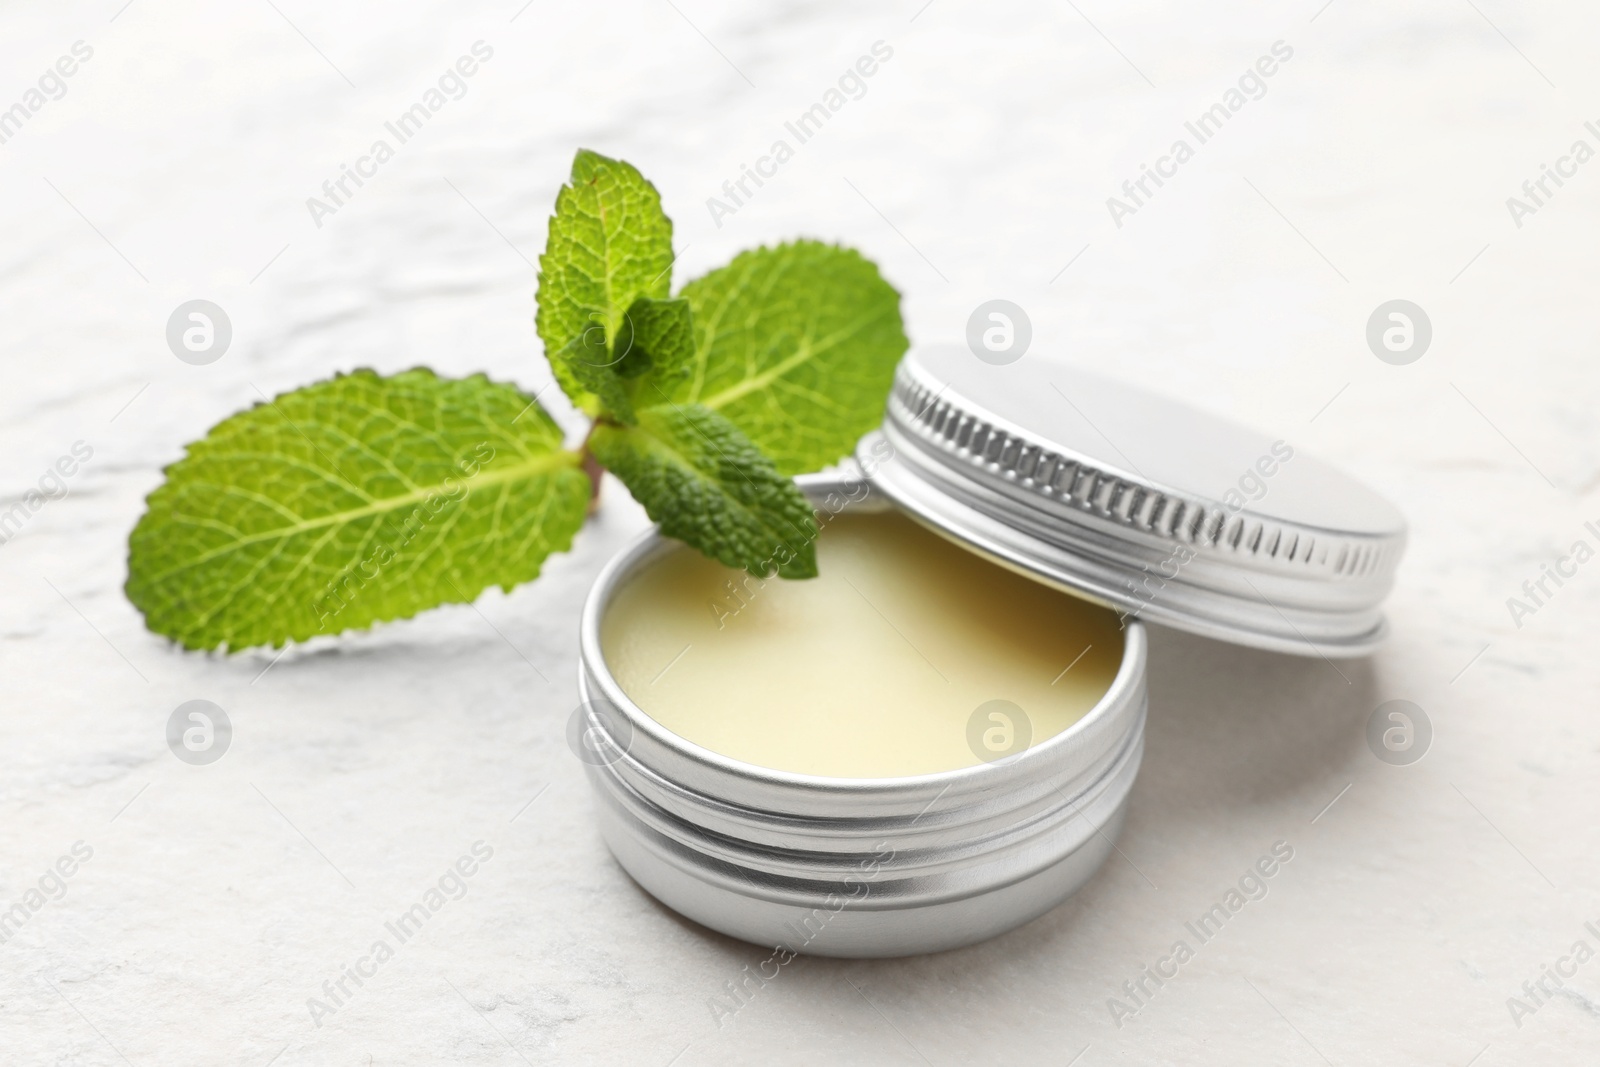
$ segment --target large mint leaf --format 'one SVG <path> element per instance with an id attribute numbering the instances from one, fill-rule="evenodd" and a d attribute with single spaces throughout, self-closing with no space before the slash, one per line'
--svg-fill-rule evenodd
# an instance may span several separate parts
<path id="1" fill-rule="evenodd" d="M 689 374 L 669 391 L 676 402 L 702 404 L 730 418 L 786 475 L 821 469 L 849 453 L 861 435 L 879 425 L 897 362 L 908 346 L 901 322 L 898 294 L 880 275 L 876 267 L 854 251 L 811 240 L 743 252 L 727 265 L 687 284 L 680 293 L 692 306 L 697 349 Z"/>
<path id="2" fill-rule="evenodd" d="M 573 357 L 591 359 L 596 350 L 613 347 L 624 314 L 638 297 L 664 298 L 669 296 L 672 226 L 661 208 L 658 191 L 631 165 L 580 149 L 574 160 L 570 184 L 561 187 L 550 223 L 546 249 L 540 258 L 536 324 L 556 377 L 576 405 L 594 415 L 602 408 L 598 397 L 571 365 Z M 576 343 L 591 329 L 599 332 L 582 343 Z"/>
<path id="3" fill-rule="evenodd" d="M 640 409 L 635 427 L 606 422 L 595 425 L 588 445 L 602 464 L 623 481 L 666 535 L 685 541 L 708 556 L 763 578 L 775 572 L 786 578 L 813 578 L 817 573 L 815 553 L 816 523 L 810 504 L 737 427 L 717 413 L 697 405 L 666 404 Z"/>
<path id="4" fill-rule="evenodd" d="M 452 381 L 421 368 L 385 378 L 365 369 L 291 392 L 222 421 L 170 468 L 131 536 L 127 594 L 153 630 L 194 649 L 238 648 L 297 640 L 405 617 L 442 603 L 470 601 L 491 584 L 507 588 L 536 577 L 547 555 L 567 549 L 584 518 L 590 485 L 576 454 L 561 450 L 561 432 L 545 412 L 519 390 L 478 376 Z"/>

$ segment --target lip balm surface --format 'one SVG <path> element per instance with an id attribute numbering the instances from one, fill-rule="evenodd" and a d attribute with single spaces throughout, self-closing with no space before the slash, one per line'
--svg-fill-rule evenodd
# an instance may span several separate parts
<path id="1" fill-rule="evenodd" d="M 1021 708 L 1033 747 L 1075 723 L 1105 696 L 1123 659 L 1123 640 L 1115 612 L 1037 583 L 952 544 L 896 512 L 837 514 L 822 528 L 817 546 L 820 577 L 808 580 L 755 579 L 679 544 L 640 568 L 618 589 L 601 622 L 601 643 L 609 669 L 631 700 L 669 731 L 712 752 L 765 768 L 827 777 L 882 778 L 941 772 L 979 764 L 988 717 L 970 728 L 979 706 L 1001 699 Z"/>

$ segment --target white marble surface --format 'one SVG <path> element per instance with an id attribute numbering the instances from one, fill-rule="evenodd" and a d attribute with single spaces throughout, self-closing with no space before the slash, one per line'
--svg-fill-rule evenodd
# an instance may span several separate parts
<path id="1" fill-rule="evenodd" d="M 80 39 L 95 55 L 0 152 L 0 490 L 9 505 L 80 439 L 94 457 L 0 552 L 0 906 L 10 906 L 80 839 L 94 854 L 0 951 L 0 1050 L 14 1064 L 1019 1063 L 1525 1064 L 1593 1062 L 1600 1043 L 1600 959 L 1516 1026 L 1506 1004 L 1600 920 L 1597 562 L 1516 628 L 1504 601 L 1600 519 L 1595 305 L 1600 163 L 1582 169 L 1519 229 L 1504 203 L 1600 116 L 1593 13 L 1578 3 L 1136 3 L 727 4 L 347 3 L 105 0 L 7 7 L 0 20 L 0 107 Z M 913 338 L 957 336 L 976 302 L 1003 295 L 1031 311 L 1040 349 L 1193 399 L 1340 462 L 1404 503 L 1415 534 L 1392 601 L 1393 641 L 1370 661 L 1339 668 L 1157 632 L 1148 752 L 1118 856 L 1078 897 L 1022 930 L 962 952 L 889 962 L 798 961 L 720 1028 L 706 1002 L 765 951 L 706 933 L 655 905 L 607 857 L 561 729 L 574 702 L 574 617 L 592 575 L 641 518 L 616 485 L 578 547 L 535 585 L 282 657 L 184 655 L 147 633 L 121 593 L 126 537 L 163 465 L 223 414 L 344 367 L 484 369 L 536 389 L 549 379 L 531 326 L 533 270 L 552 197 L 578 144 L 630 158 L 658 183 L 676 220 L 683 279 L 761 241 L 806 233 L 862 247 L 901 290 Z M 340 212 L 316 229 L 303 202 L 479 38 L 496 50 L 479 75 Z M 895 56 L 761 194 L 717 229 L 703 203 L 880 38 Z M 1279 38 L 1295 57 L 1120 231 L 1103 202 Z M 1106 1003 L 1278 839 L 1295 859 L 1134 1018 L 1116 1027 Z M 478 839 L 494 854 L 450 906 L 319 1029 L 307 1002 Z M 237 729 L 231 752 L 205 769 L 179 764 L 162 743 L 167 714 L 197 696 L 225 706 Z M 1405 769 L 1378 763 L 1362 738 L 1372 708 L 1395 697 L 1422 704 L 1437 729 L 1427 758 Z M 1411 367 L 1380 364 L 1362 340 L 1368 313 L 1394 296 L 1419 302 L 1435 325 L 1433 348 Z M 221 303 L 236 327 L 231 351 L 206 368 L 179 363 L 162 339 L 170 310 L 195 296 Z"/>

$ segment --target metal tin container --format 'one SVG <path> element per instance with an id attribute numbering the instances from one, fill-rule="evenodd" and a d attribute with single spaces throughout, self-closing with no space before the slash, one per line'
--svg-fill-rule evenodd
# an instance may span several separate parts
<path id="1" fill-rule="evenodd" d="M 674 910 L 730 936 L 799 953 L 851 957 L 900 956 L 958 947 L 999 934 L 1049 910 L 1085 883 L 1110 853 L 1140 761 L 1146 708 L 1146 638 L 1137 621 L 1126 628 L 1123 660 L 1109 690 L 1092 710 L 1070 728 L 1012 757 L 948 772 L 884 779 L 829 778 L 777 771 L 733 760 L 688 742 L 662 727 L 627 697 L 606 666 L 599 628 L 613 594 L 671 544 L 649 531 L 625 549 L 599 574 L 581 619 L 579 752 L 597 794 L 601 829 L 610 850 L 638 883 Z M 813 501 L 860 495 L 847 475 L 799 479 Z M 856 509 L 888 506 L 871 493 Z"/>
<path id="2" fill-rule="evenodd" d="M 636 540 L 602 571 L 585 606 L 580 637 L 582 707 L 570 726 L 598 796 L 602 831 L 613 854 L 641 885 L 678 912 L 731 936 L 800 953 L 854 957 L 905 955 L 957 947 L 1001 933 L 1047 911 L 1085 883 L 1112 850 L 1141 756 L 1146 707 L 1144 618 L 1237 644 L 1302 655 L 1355 656 L 1372 651 L 1387 630 L 1381 608 L 1404 548 L 1407 530 L 1399 511 L 1365 486 L 1289 446 L 1146 391 L 1037 359 L 996 366 L 959 347 L 911 351 L 898 369 L 882 429 L 865 436 L 844 473 L 798 480 L 815 502 L 861 499 L 854 507 L 898 508 L 963 547 L 1033 579 L 1117 610 L 1125 628 L 1124 657 L 1111 687 L 1084 719 L 1049 739 L 997 762 L 913 778 L 841 779 L 787 773 L 742 763 L 689 743 L 662 727 L 627 697 L 605 664 L 599 628 L 613 595 L 668 545 L 653 531 Z"/>

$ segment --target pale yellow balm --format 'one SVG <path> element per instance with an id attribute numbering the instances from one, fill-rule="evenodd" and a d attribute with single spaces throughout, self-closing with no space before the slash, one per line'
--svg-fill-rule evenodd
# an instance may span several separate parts
<path id="1" fill-rule="evenodd" d="M 1042 585 L 959 548 L 898 513 L 844 513 L 824 525 L 818 544 L 819 578 L 801 581 L 757 580 L 679 545 L 633 574 L 611 601 L 600 628 L 606 662 L 624 691 L 650 716 L 677 735 L 714 752 L 766 768 L 831 777 L 882 778 L 940 772 L 977 764 L 1024 731 L 1035 746 L 1072 725 L 1096 705 L 1108 690 L 1123 657 L 1123 638 L 1115 612 Z M 1021 708 L 1026 724 L 991 718 L 980 707 L 998 699 Z"/>

